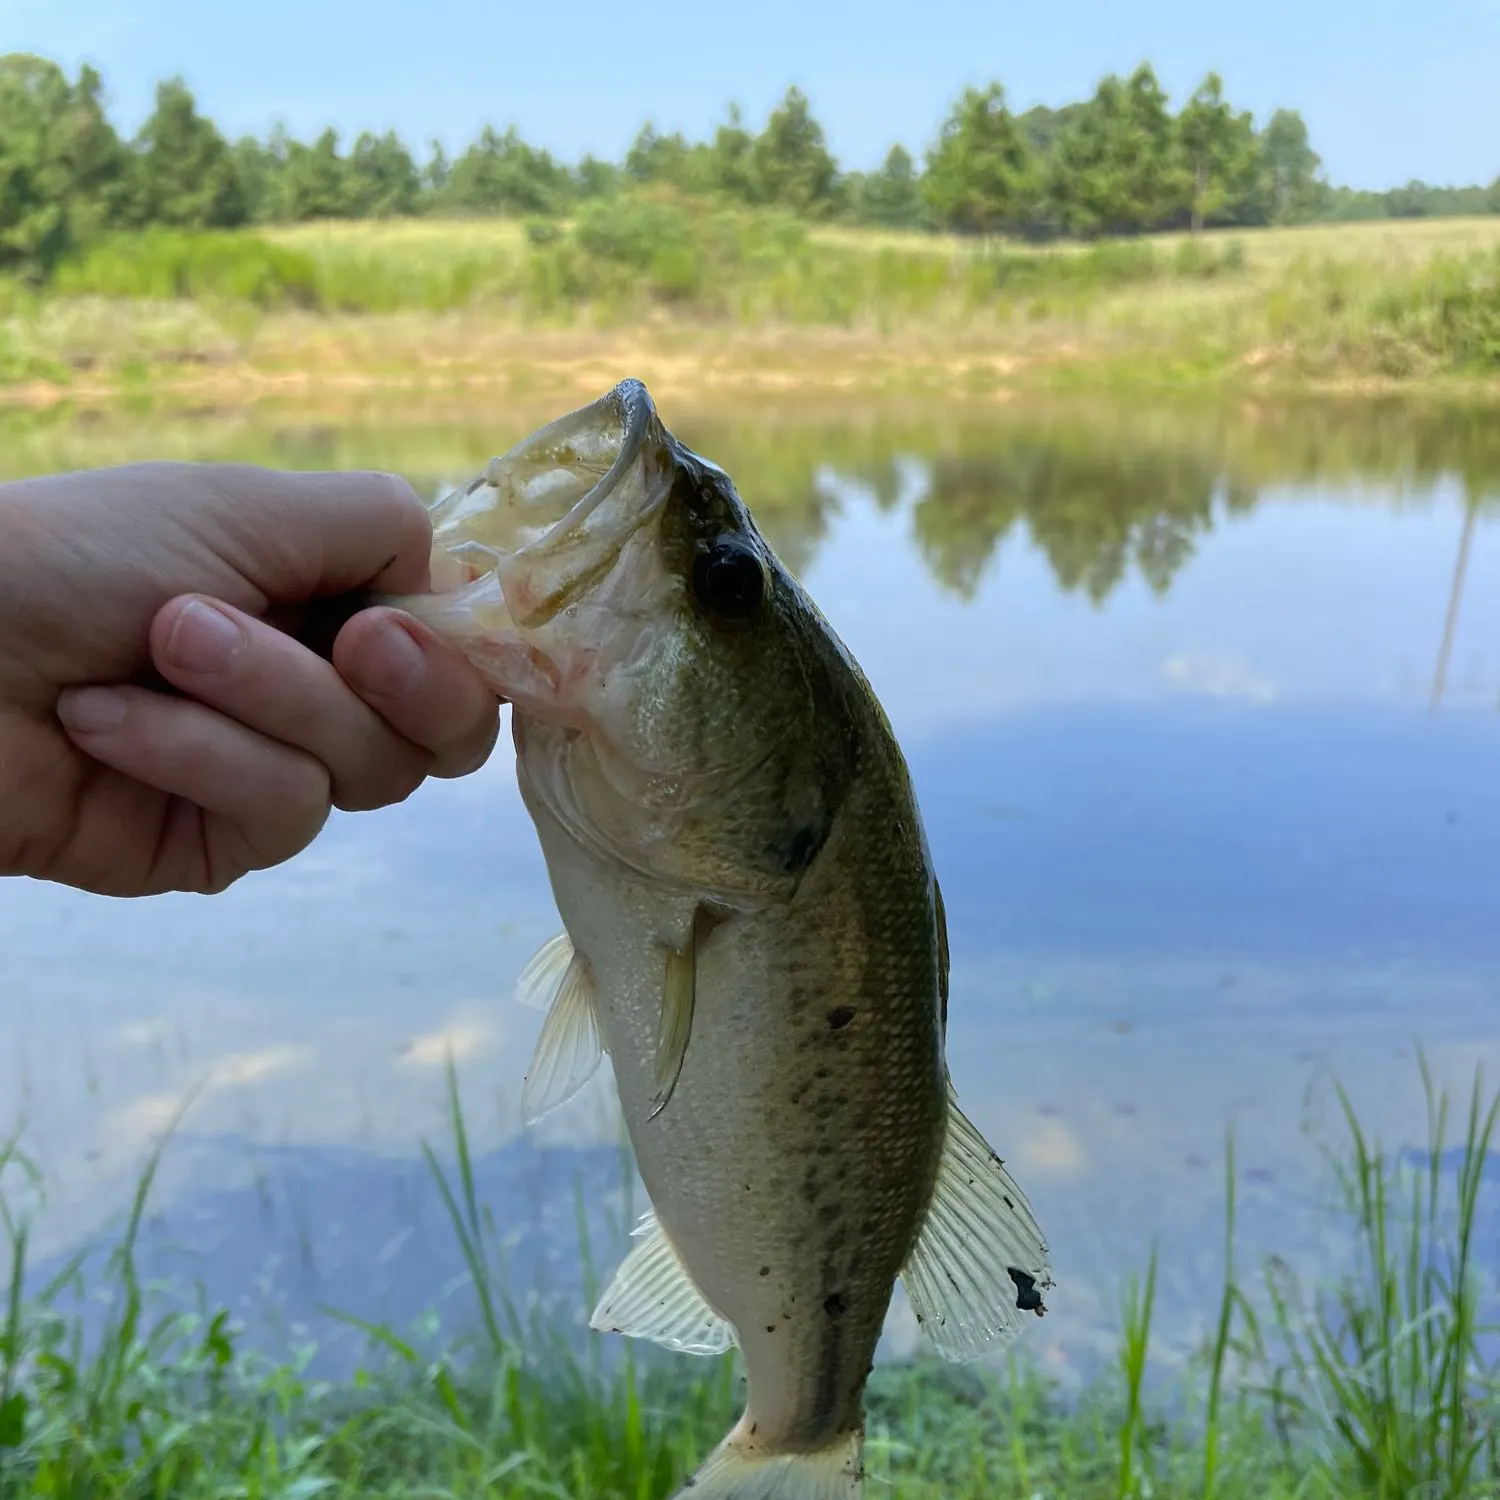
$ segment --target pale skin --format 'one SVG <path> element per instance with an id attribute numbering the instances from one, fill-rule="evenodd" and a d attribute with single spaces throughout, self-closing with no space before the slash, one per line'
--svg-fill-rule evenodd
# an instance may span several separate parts
<path id="1" fill-rule="evenodd" d="M 0 484 L 0 875 L 26 875 L 113 896 L 221 891 L 246 874 L 290 859 L 317 837 L 332 809 L 369 810 L 405 800 L 427 777 L 459 777 L 481 766 L 497 741 L 499 702 L 466 662 L 412 617 L 388 608 L 367 608 L 346 620 L 326 660 L 295 636 L 298 606 L 358 589 L 404 594 L 429 589 L 430 526 L 420 501 L 404 480 L 380 473 L 294 474 L 237 465 L 157 463 Z"/>

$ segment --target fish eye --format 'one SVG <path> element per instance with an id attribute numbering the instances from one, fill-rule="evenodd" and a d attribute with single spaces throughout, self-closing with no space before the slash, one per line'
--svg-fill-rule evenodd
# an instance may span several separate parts
<path id="1" fill-rule="evenodd" d="M 692 590 L 699 604 L 708 613 L 723 620 L 739 622 L 751 619 L 763 602 L 766 586 L 765 570 L 759 555 L 747 544 L 737 537 L 725 536 L 716 539 L 700 549 L 694 559 L 692 570 Z"/>

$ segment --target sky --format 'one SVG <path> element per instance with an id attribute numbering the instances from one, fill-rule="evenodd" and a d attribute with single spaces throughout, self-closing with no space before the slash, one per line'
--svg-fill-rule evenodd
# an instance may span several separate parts
<path id="1" fill-rule="evenodd" d="M 434 138 L 459 148 L 486 122 L 507 126 L 570 160 L 588 151 L 617 160 L 643 122 L 707 136 L 733 99 L 756 125 L 791 83 L 803 88 L 845 168 L 874 166 L 894 140 L 924 150 L 960 89 L 999 78 L 1016 109 L 1086 97 L 1101 77 L 1150 60 L 1175 102 L 1185 97 L 1210 69 L 1221 72 L 1229 98 L 1263 120 L 1279 105 L 1300 109 L 1332 180 L 1358 187 L 1386 188 L 1416 177 L 1439 183 L 1491 182 L 1500 172 L 1500 0 L 1267 0 L 1227 5 L 1209 0 L 947 0 L 811 3 L 807 0 L 760 0 L 751 6 L 656 0 L 650 4 L 481 0 L 235 0 L 0 0 L 0 51 L 35 51 L 72 69 L 87 60 L 103 72 L 117 124 L 132 130 L 147 113 L 156 79 L 180 73 L 228 134 L 263 133 L 277 118 L 305 139 L 333 124 L 345 136 L 394 127 L 416 147 Z"/>

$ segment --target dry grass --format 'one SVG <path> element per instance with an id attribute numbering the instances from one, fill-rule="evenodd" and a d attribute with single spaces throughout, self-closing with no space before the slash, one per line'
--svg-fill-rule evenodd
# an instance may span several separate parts
<path id="1" fill-rule="evenodd" d="M 259 266 L 249 238 L 213 252 L 270 295 L 206 290 L 199 302 L 121 299 L 132 278 L 156 288 L 173 273 L 144 267 L 127 241 L 94 273 L 84 266 L 69 295 L 0 302 L 0 398 L 33 404 L 130 388 L 221 395 L 302 388 L 478 389 L 563 395 L 608 384 L 628 369 L 673 392 L 948 390 L 974 396 L 1059 383 L 1183 387 L 1235 381 L 1261 386 L 1363 387 L 1446 384 L 1491 389 L 1500 378 L 1500 217 L 1237 232 L 1037 251 L 909 234 L 815 228 L 781 257 L 767 250 L 777 229 L 741 225 L 742 249 L 702 267 L 693 292 L 667 295 L 647 270 L 583 259 L 572 244 L 531 245 L 521 224 L 475 220 L 313 224 L 266 234 L 291 268 Z M 279 275 L 300 277 L 279 297 Z"/>

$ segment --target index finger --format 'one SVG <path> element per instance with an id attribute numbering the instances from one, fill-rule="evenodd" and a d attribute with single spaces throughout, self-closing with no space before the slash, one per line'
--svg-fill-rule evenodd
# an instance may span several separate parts
<path id="1" fill-rule="evenodd" d="M 213 479 L 225 504 L 220 522 L 245 576 L 274 604 L 288 604 L 363 588 L 393 592 L 425 592 L 430 584 L 431 525 L 425 507 L 409 483 L 394 474 L 373 471 L 283 472 L 246 465 L 217 465 Z"/>

